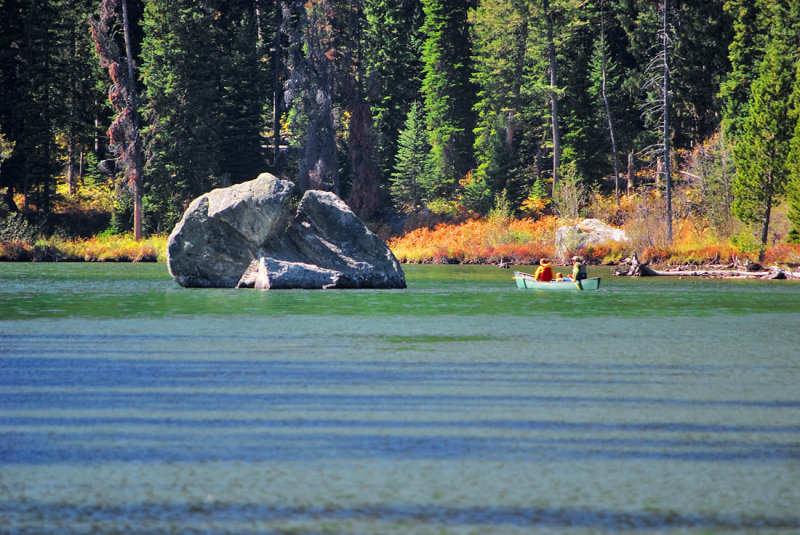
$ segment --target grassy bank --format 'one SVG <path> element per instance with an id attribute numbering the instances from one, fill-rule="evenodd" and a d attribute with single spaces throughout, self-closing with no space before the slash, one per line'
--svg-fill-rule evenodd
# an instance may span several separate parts
<path id="1" fill-rule="evenodd" d="M 556 229 L 570 222 L 551 215 L 538 218 L 489 217 L 414 229 L 401 236 L 390 238 L 387 243 L 402 263 L 432 263 L 494 264 L 502 262 L 520 265 L 531 265 L 543 257 L 558 259 L 555 248 Z M 673 245 L 657 245 L 661 240 L 653 236 L 640 221 L 624 226 L 631 240 L 625 243 L 612 242 L 570 253 L 582 255 L 591 264 L 615 264 L 635 252 L 643 261 L 661 265 L 702 264 L 738 264 L 758 260 L 759 246 L 755 241 L 742 239 L 742 234 L 728 238 L 716 237 L 709 229 L 690 220 L 676 221 Z M 153 236 L 136 243 L 131 234 L 101 235 L 88 238 L 69 239 L 54 237 L 0 242 L 0 261 L 150 262 L 165 262 L 167 236 Z M 791 244 L 784 241 L 776 241 L 766 250 L 762 265 L 780 264 L 794 266 L 800 264 L 800 244 Z"/>
<path id="2" fill-rule="evenodd" d="M 164 262 L 166 258 L 166 236 L 153 236 L 138 242 L 134 240 L 131 233 L 121 235 L 100 235 L 85 239 L 41 238 L 34 241 L 16 241 L 0 242 L 0 261 L 98 262 Z"/>

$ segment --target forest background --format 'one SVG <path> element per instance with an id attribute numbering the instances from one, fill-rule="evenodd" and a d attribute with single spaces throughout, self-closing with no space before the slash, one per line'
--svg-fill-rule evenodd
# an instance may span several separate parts
<path id="1" fill-rule="evenodd" d="M 800 229 L 800 3 L 790 0 L 491 0 L 91 0 L 0 1 L 0 259 L 155 259 L 162 255 L 165 238 L 191 199 L 214 188 L 252 179 L 265 170 L 294 181 L 302 188 L 336 191 L 406 261 L 527 263 L 552 254 L 556 227 L 594 216 L 629 230 L 631 243 L 579 251 L 593 261 L 610 262 L 634 251 L 653 261 L 733 262 L 745 257 L 798 264 Z"/>

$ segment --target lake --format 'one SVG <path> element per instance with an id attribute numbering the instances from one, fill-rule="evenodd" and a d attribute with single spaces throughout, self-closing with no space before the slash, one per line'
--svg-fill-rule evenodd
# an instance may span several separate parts
<path id="1" fill-rule="evenodd" d="M 179 288 L 161 264 L 0 264 L 0 533 L 204 533 L 484 534 L 489 533 L 800 533 L 800 283 L 788 281 L 743 281 L 612 278 L 610 269 L 590 268 L 590 275 L 604 277 L 598 292 L 548 292 L 517 290 L 510 271 L 490 266 L 406 266 L 407 290 L 265 291 Z"/>

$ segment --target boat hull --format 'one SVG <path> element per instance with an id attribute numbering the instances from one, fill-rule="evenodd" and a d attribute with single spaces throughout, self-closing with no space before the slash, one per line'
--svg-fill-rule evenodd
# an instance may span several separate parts
<path id="1" fill-rule="evenodd" d="M 555 291 L 572 291 L 595 290 L 599 289 L 600 281 L 600 277 L 590 278 L 575 282 L 573 281 L 552 281 L 548 282 L 536 281 L 531 274 L 520 272 L 515 272 L 514 278 L 519 289 L 531 289 Z"/>

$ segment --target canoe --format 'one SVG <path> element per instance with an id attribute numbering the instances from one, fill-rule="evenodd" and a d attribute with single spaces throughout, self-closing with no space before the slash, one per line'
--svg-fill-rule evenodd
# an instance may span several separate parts
<path id="1" fill-rule="evenodd" d="M 600 277 L 586 279 L 576 282 L 570 280 L 566 281 L 552 281 L 548 282 L 536 281 L 533 275 L 522 272 L 515 272 L 513 276 L 519 289 L 562 290 L 598 290 L 600 283 Z"/>

